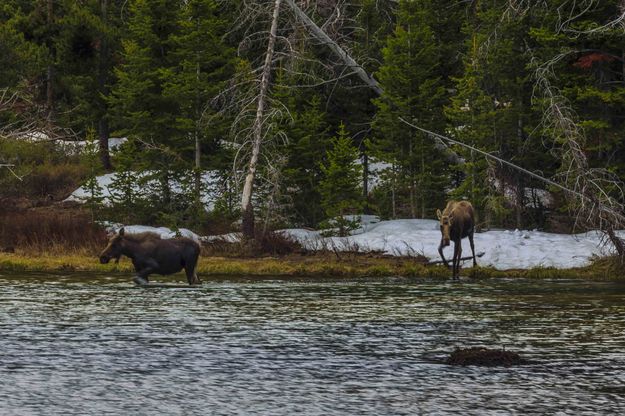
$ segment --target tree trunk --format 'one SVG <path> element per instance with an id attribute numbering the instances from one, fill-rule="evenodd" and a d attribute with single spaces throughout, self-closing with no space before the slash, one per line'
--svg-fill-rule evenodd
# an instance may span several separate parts
<path id="1" fill-rule="evenodd" d="M 54 47 L 52 39 L 48 39 L 49 44 L 48 45 L 52 61 L 48 63 L 46 73 L 46 99 L 47 115 L 48 121 L 52 121 L 54 118 L 54 95 L 53 84 L 54 72 L 53 63 L 55 54 L 54 51 Z M 47 0 L 47 22 L 49 34 L 49 37 L 53 30 L 54 13 L 53 0 Z"/>
<path id="2" fill-rule="evenodd" d="M 523 177 L 520 173 L 516 172 L 516 205 L 516 229 L 522 229 L 522 214 L 524 209 L 525 197 L 525 184 L 523 180 Z M 523 141 L 524 137 L 523 130 L 523 123 L 520 115 L 517 124 L 517 137 L 519 149 L 518 150 L 521 155 Z"/>
<path id="3" fill-rule="evenodd" d="M 363 197 L 365 202 L 364 209 L 364 214 L 370 214 L 371 212 L 369 205 L 369 191 L 368 187 L 369 173 L 369 159 L 367 153 L 363 151 L 363 161 L 362 165 L 363 169 L 362 174 L 363 172 Z"/>
<path id="4" fill-rule="evenodd" d="M 254 238 L 254 215 L 252 203 L 252 196 L 254 180 L 263 137 L 262 127 L 265 110 L 267 95 L 271 79 L 272 64 L 276 39 L 281 0 L 275 0 L 272 20 L 267 49 L 261 79 L 256 115 L 252 128 L 253 140 L 251 157 L 249 163 L 242 194 L 242 229 L 244 238 L 249 240 Z"/>
<path id="5" fill-rule="evenodd" d="M 107 171 L 111 171 L 112 167 L 109 150 L 109 140 L 110 132 L 107 118 L 102 115 L 98 121 L 98 127 L 99 149 L 100 160 L 103 167 Z"/>
<path id="6" fill-rule="evenodd" d="M 110 133 L 107 116 L 107 106 L 103 98 L 99 98 L 100 106 L 100 117 L 98 121 L 99 152 L 101 164 L 106 171 L 111 171 L 112 167 L 109 150 L 109 139 Z M 98 71 L 98 86 L 100 97 L 106 96 L 109 93 L 107 85 L 109 66 L 109 52 L 107 34 L 102 32 L 100 35 L 100 49 Z M 108 0 L 100 0 L 101 19 L 104 26 L 108 26 Z"/>
<path id="7" fill-rule="evenodd" d="M 201 113 L 201 100 L 199 87 L 201 70 L 200 63 L 200 56 L 199 52 L 196 52 L 196 85 L 195 108 L 194 110 L 195 114 L 194 126 L 195 164 L 194 163 L 195 171 L 194 183 L 195 188 L 194 190 L 198 212 L 201 208 L 201 143 L 200 139 L 201 135 L 201 126 L 200 122 L 202 114 Z M 199 26 L 200 22 L 198 17 L 196 20 L 196 26 L 199 32 Z"/>

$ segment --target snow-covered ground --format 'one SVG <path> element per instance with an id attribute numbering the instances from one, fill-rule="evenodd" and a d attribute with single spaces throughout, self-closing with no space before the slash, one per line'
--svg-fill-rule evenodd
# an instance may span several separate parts
<path id="1" fill-rule="evenodd" d="M 476 253 L 485 252 L 484 256 L 478 260 L 478 264 L 503 269 L 524 269 L 538 267 L 570 268 L 588 265 L 593 257 L 609 254 L 601 245 L 601 235 L 597 232 L 569 235 L 548 233 L 536 231 L 503 230 L 475 233 L 475 245 Z M 363 232 L 347 237 L 321 237 L 319 232 L 299 229 L 284 230 L 290 235 L 298 239 L 303 245 L 312 249 L 325 246 L 341 249 L 380 250 L 391 255 L 410 255 L 421 254 L 433 260 L 439 260 L 438 248 L 441 236 L 438 221 L 423 219 L 404 219 L 365 224 Z M 464 257 L 471 254 L 469 242 L 466 238 L 462 243 Z M 448 260 L 453 256 L 453 243 L 443 251 Z"/>
<path id="2" fill-rule="evenodd" d="M 593 232 L 573 235 L 555 234 L 536 231 L 503 230 L 475 233 L 476 253 L 485 252 L 484 256 L 478 259 L 478 265 L 491 266 L 501 270 L 512 269 L 525 269 L 539 267 L 572 268 L 588 265 L 594 257 L 609 254 L 601 245 L 601 233 Z M 282 231 L 298 240 L 301 244 L 310 249 L 333 248 L 340 250 L 379 250 L 391 255 L 423 255 L 433 260 L 439 260 L 438 249 L 440 234 L 438 222 L 434 220 L 409 219 L 385 221 L 377 221 L 375 216 L 366 216 L 363 220 L 363 227 L 354 235 L 347 237 L 323 237 L 319 231 L 300 229 L 287 229 Z M 127 226 L 125 230 L 132 233 L 136 232 L 151 231 L 158 233 L 164 238 L 170 238 L 176 234 L 164 227 Z M 221 236 L 200 237 L 188 230 L 181 230 L 182 234 L 198 240 L 210 241 L 215 238 L 221 238 L 233 242 L 238 240 L 239 235 L 235 233 Z M 469 256 L 471 250 L 467 239 L 463 240 L 463 256 Z M 445 249 L 446 258 L 450 259 L 453 253 L 453 244 Z"/>
<path id="3" fill-rule="evenodd" d="M 115 190 L 112 185 L 116 177 L 115 173 L 98 176 L 97 179 L 98 185 L 101 190 L 104 204 L 109 204 L 114 196 Z M 208 186 L 208 191 L 203 193 L 201 199 L 207 211 L 214 210 L 214 203 L 218 196 L 216 186 Z M 72 193 L 65 201 L 84 203 L 90 198 L 90 191 L 86 186 L 81 186 Z M 159 186 L 156 180 L 151 180 L 141 187 L 137 183 L 134 187 L 134 192 L 138 198 L 146 197 L 151 187 L 155 188 Z M 213 171 L 207 171 L 202 176 L 202 182 L 205 184 L 215 184 L 218 180 L 218 173 Z M 172 181 L 170 184 L 172 193 L 177 194 L 182 193 L 182 189 L 179 183 Z M 137 174 L 137 177 L 150 174 L 150 172 L 145 172 L 141 174 Z"/>

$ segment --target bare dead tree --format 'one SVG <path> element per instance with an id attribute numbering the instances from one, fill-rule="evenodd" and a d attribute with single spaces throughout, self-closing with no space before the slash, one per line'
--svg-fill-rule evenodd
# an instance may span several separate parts
<path id="1" fill-rule="evenodd" d="M 601 33 L 613 29 L 625 29 L 625 1 L 621 0 L 619 7 L 619 13 L 606 23 L 590 28 L 582 30 L 573 27 L 572 23 L 579 19 L 600 5 L 601 0 L 569 0 L 560 4 L 555 11 L 558 17 L 555 29 L 557 33 L 565 33 L 576 36 Z M 548 1 L 544 0 L 509 0 L 502 16 L 502 19 L 513 19 L 522 17 L 529 13 L 532 9 L 541 8 L 548 9 L 552 7 Z"/>
<path id="2" fill-rule="evenodd" d="M 552 137 L 558 144 L 554 149 L 561 161 L 561 170 L 558 176 L 559 181 L 567 188 L 573 191 L 565 193 L 570 207 L 575 213 L 576 224 L 586 228 L 595 228 L 603 231 L 621 257 L 625 257 L 625 243 L 615 234 L 615 230 L 625 228 L 625 212 L 623 204 L 625 197 L 624 185 L 617 177 L 606 169 L 590 167 L 584 150 L 586 143 L 585 133 L 576 121 L 576 114 L 566 99 L 550 81 L 556 77 L 552 67 L 568 54 L 563 53 L 542 65 L 535 71 L 535 98 L 539 98 L 544 105 L 542 124 L 544 129 L 550 132 Z"/>
<path id="3" fill-rule="evenodd" d="M 0 89 L 0 117 L 10 121 L 0 125 L 0 138 L 45 141 L 70 140 L 74 140 L 78 137 L 73 130 L 56 125 L 53 121 L 49 120 L 49 112 L 46 105 L 38 104 L 32 97 L 32 93 L 29 87 L 25 86 L 14 89 L 4 88 Z"/>
<path id="4" fill-rule="evenodd" d="M 254 213 L 252 203 L 252 194 L 259 156 L 264 136 L 263 124 L 265 120 L 265 115 L 268 91 L 270 86 L 273 63 L 275 45 L 276 41 L 281 2 L 281 0 L 275 0 L 272 19 L 267 48 L 265 55 L 265 61 L 263 66 L 257 103 L 256 115 L 252 127 L 252 151 L 248 166 L 243 189 L 241 206 L 242 212 L 242 229 L 244 237 L 248 239 L 254 239 Z"/>

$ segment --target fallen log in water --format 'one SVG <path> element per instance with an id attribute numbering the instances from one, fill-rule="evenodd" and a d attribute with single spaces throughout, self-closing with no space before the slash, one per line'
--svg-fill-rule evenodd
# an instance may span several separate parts
<path id="1" fill-rule="evenodd" d="M 470 365 L 481 366 L 510 366 L 527 364 L 527 361 L 525 360 L 517 353 L 510 351 L 494 349 L 490 349 L 483 347 L 471 347 L 473 348 L 461 349 L 456 349 L 449 357 L 446 362 L 446 364 L 464 366 Z"/>

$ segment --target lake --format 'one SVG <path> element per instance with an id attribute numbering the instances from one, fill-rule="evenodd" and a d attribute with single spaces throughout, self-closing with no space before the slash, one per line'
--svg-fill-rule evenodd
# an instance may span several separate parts
<path id="1" fill-rule="evenodd" d="M 379 279 L 208 279 L 200 289 L 141 289 L 133 286 L 129 276 L 88 274 L 0 273 L 0 414 L 5 415 L 152 415 L 157 414 L 368 415 L 556 413 L 567 414 L 625 413 L 625 282 L 546 281 L 512 280 L 453 281 L 395 278 Z M 511 368 L 452 367 L 443 363 L 453 348 L 471 346 L 505 347 L 532 361 L 529 365 Z M 158 281 L 185 281 L 182 275 L 171 278 L 153 277 Z"/>

